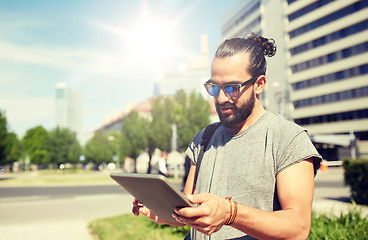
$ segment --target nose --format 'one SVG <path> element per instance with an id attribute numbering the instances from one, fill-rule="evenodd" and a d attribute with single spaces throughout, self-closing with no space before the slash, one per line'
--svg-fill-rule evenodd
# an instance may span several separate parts
<path id="1" fill-rule="evenodd" d="M 229 97 L 227 96 L 222 88 L 220 88 L 219 91 L 219 93 L 215 100 L 220 104 L 224 103 L 229 101 Z"/>

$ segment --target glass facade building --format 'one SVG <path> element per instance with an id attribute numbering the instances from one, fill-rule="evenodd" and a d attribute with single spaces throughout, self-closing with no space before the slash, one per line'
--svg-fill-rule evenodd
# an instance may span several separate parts
<path id="1" fill-rule="evenodd" d="M 314 1 L 294 1 L 288 0 L 285 5 L 286 31 L 289 81 L 292 87 L 292 100 L 293 106 L 292 117 L 296 123 L 307 128 L 312 137 L 316 135 L 329 135 L 332 140 L 336 136 L 349 136 L 354 135 L 355 140 L 345 146 L 356 148 L 358 156 L 368 156 L 368 0 L 354 1 L 332 1 L 328 0 Z M 342 158 L 337 145 L 331 144 L 327 141 L 317 146 L 326 158 L 333 160 L 337 160 Z"/>

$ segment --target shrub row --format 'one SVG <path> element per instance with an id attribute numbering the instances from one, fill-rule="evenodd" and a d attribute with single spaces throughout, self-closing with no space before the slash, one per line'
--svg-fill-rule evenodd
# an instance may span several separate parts
<path id="1" fill-rule="evenodd" d="M 368 205 L 368 159 L 345 159 L 343 162 L 344 172 L 345 184 L 350 186 L 351 192 L 351 196 L 354 201 L 359 204 L 363 204 Z"/>

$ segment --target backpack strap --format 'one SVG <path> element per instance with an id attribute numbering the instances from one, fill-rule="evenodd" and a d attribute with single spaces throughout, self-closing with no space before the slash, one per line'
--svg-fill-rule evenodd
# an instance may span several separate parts
<path id="1" fill-rule="evenodd" d="M 220 122 L 216 122 L 209 125 L 208 125 L 204 131 L 200 145 L 200 152 L 198 156 L 196 167 L 196 171 L 194 181 L 194 188 L 195 190 L 198 175 L 200 167 L 204 153 L 205 152 L 208 145 L 210 139 L 218 127 L 221 125 Z"/>

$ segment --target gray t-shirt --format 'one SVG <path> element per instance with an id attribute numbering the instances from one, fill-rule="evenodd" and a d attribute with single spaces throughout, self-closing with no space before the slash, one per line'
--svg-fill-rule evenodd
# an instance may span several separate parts
<path id="1" fill-rule="evenodd" d="M 219 196 L 223 198 L 227 196 L 232 196 L 232 200 L 244 205 L 268 211 L 275 211 L 281 209 L 276 190 L 276 176 L 285 169 L 295 163 L 314 156 L 314 160 L 315 174 L 320 166 L 321 157 L 311 142 L 305 129 L 273 113 L 267 112 L 254 124 L 243 132 L 237 135 L 230 135 L 223 126 L 220 126 L 212 136 L 210 140 L 206 151 L 203 157 L 198 176 L 195 193 L 208 192 Z M 223 226 L 220 230 L 209 237 L 196 231 L 192 231 L 192 239 L 254 239 L 242 232 L 229 226 Z M 193 139 L 185 153 L 196 164 L 200 149 L 200 144 L 204 130 L 201 130 Z"/>

